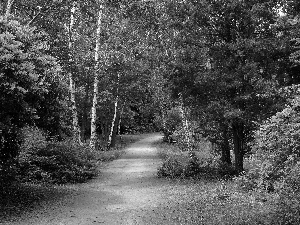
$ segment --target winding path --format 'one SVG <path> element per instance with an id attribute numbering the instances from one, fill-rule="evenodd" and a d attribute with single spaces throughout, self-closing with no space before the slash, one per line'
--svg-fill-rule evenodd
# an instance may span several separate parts
<path id="1" fill-rule="evenodd" d="M 163 137 L 158 134 L 151 134 L 143 137 L 140 141 L 136 142 L 126 149 L 124 155 L 119 159 L 107 164 L 101 171 L 100 176 L 90 182 L 84 184 L 63 186 L 58 187 L 52 198 L 50 193 L 48 199 L 37 205 L 31 210 L 27 210 L 24 214 L 15 220 L 3 224 L 14 225 L 81 225 L 104 224 L 111 225 L 118 224 L 124 224 L 128 225 L 135 224 L 167 224 L 167 217 L 163 215 L 161 207 L 164 202 L 163 192 L 167 187 L 167 180 L 157 178 L 156 173 L 160 160 L 157 155 L 156 148 L 151 145 Z"/>

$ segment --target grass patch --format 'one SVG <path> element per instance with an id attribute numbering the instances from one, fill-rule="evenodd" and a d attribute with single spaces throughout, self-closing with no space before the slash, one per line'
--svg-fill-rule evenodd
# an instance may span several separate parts
<path id="1" fill-rule="evenodd" d="M 171 212 L 170 219 L 177 218 L 176 224 L 219 225 L 241 225 L 276 224 L 273 219 L 276 202 L 274 196 L 270 195 L 261 194 L 254 192 L 242 192 L 237 189 L 233 181 L 214 181 L 202 179 L 203 180 L 181 180 L 176 180 L 175 184 L 171 185 L 165 193 L 167 203 L 164 210 Z"/>

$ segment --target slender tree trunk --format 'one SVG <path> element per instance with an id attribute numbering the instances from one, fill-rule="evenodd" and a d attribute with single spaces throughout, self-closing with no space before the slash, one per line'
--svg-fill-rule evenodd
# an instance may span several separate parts
<path id="1" fill-rule="evenodd" d="M 90 146 L 92 150 L 96 150 L 96 144 L 97 140 L 96 127 L 97 114 L 96 113 L 98 101 L 98 86 L 99 80 L 98 75 L 99 77 L 100 63 L 99 57 L 100 43 L 100 38 L 102 21 L 103 11 L 103 6 L 101 1 L 99 1 L 100 5 L 100 8 L 98 14 L 98 18 L 96 36 L 95 56 L 95 71 L 94 78 L 93 97 L 93 103 L 91 113 L 91 131 Z"/>
<path id="2" fill-rule="evenodd" d="M 166 131 L 167 130 L 166 123 L 166 117 L 163 109 L 161 106 L 161 111 L 162 123 L 163 131 Z"/>
<path id="3" fill-rule="evenodd" d="M 117 132 L 119 120 L 120 120 L 120 113 L 118 109 L 117 110 L 114 121 L 114 125 L 113 129 L 112 129 L 110 134 L 111 138 L 109 147 L 111 148 L 115 147 L 116 143 Z"/>
<path id="4" fill-rule="evenodd" d="M 72 113 L 72 114 L 73 136 L 74 140 L 81 144 L 81 138 L 80 129 L 78 121 L 78 114 L 76 104 L 76 90 L 75 83 L 71 69 L 73 65 L 73 53 L 72 55 L 73 47 L 73 29 L 75 21 L 75 17 L 74 16 L 76 9 L 76 3 L 74 2 L 72 6 L 71 11 L 69 29 L 69 41 L 68 45 L 69 49 L 69 75 L 68 73 L 69 78 L 70 98 Z"/>
<path id="5" fill-rule="evenodd" d="M 10 16 L 13 3 L 14 3 L 14 0 L 8 0 L 7 3 L 6 7 L 5 16 L 6 19 Z"/>
<path id="6" fill-rule="evenodd" d="M 89 93 L 90 89 L 89 78 L 87 78 L 87 82 L 85 88 L 84 106 L 84 109 L 82 119 L 82 139 L 85 143 L 87 139 L 88 120 L 89 106 Z"/>
<path id="7" fill-rule="evenodd" d="M 122 116 L 124 111 L 125 103 L 125 101 L 122 105 L 119 115 L 118 126 L 117 134 L 120 135 L 121 133 L 120 132 L 121 128 Z"/>
<path id="8" fill-rule="evenodd" d="M 105 136 L 106 138 L 105 133 L 105 125 L 102 121 L 102 123 L 100 123 L 101 135 L 102 140 L 105 140 Z"/>
<path id="9" fill-rule="evenodd" d="M 166 137 L 168 141 L 170 142 L 173 140 L 170 140 L 170 137 L 171 133 L 167 128 L 166 123 L 166 119 L 165 110 L 162 103 L 161 101 L 159 105 L 160 111 L 162 122 L 162 130 L 165 137 L 165 139 Z"/>
<path id="10" fill-rule="evenodd" d="M 240 173 L 241 172 L 244 170 L 243 165 L 243 153 L 244 149 L 243 148 L 244 136 L 243 132 L 244 126 L 243 124 L 238 122 L 234 122 L 232 126 L 233 135 L 233 139 L 235 158 L 235 166 L 236 172 Z"/>
<path id="11" fill-rule="evenodd" d="M 228 130 L 228 126 L 226 125 L 222 125 L 222 140 L 223 138 L 221 145 L 221 161 L 224 163 L 231 165 L 232 161 L 231 163 L 230 148 L 229 139 Z"/>
<path id="12" fill-rule="evenodd" d="M 110 129 L 110 131 L 108 139 L 108 147 L 114 147 L 115 143 L 115 139 L 117 127 L 117 118 L 119 113 L 118 112 L 118 98 L 117 96 L 114 104 L 114 114 Z"/>
<path id="13" fill-rule="evenodd" d="M 107 143 L 109 134 L 110 128 L 110 123 L 109 122 L 105 122 L 105 126 L 104 124 L 105 128 L 105 140 Z"/>
<path id="14" fill-rule="evenodd" d="M 118 112 L 119 94 L 119 89 L 120 73 L 117 74 L 118 78 L 117 85 L 116 96 L 114 106 L 114 113 L 113 120 L 112 120 L 110 132 L 108 140 L 108 147 L 114 147 L 116 143 L 116 136 L 118 117 L 119 112 Z"/>
<path id="15" fill-rule="evenodd" d="M 183 100 L 182 96 L 180 96 L 181 106 L 180 106 L 182 121 L 185 138 L 185 141 L 187 148 L 188 151 L 192 150 L 191 139 L 191 133 L 190 133 L 188 121 L 185 109 L 183 102 Z"/>

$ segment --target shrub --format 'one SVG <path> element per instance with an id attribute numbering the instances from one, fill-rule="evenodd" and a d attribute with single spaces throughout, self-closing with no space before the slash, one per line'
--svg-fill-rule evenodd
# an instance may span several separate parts
<path id="1" fill-rule="evenodd" d="M 199 159 L 194 152 L 190 152 L 189 157 L 190 157 L 187 163 L 184 167 L 184 169 L 183 173 L 184 177 L 191 177 L 195 176 L 201 172 L 200 164 L 200 160 Z"/>
<path id="2" fill-rule="evenodd" d="M 0 16 L 0 109 L 0 176 L 9 177 L 12 175 L 15 158 L 18 156 L 22 139 L 20 130 L 27 124 L 31 124 L 37 121 L 37 112 L 40 108 L 44 108 L 41 103 L 48 93 L 53 91 L 49 89 L 55 79 L 59 80 L 60 72 L 60 67 L 55 59 L 46 53 L 49 53 L 46 41 L 47 38 L 45 34 L 32 27 L 24 25 L 13 19 L 7 20 Z M 48 119 L 50 112 L 50 101 L 45 101 L 45 106 L 48 110 L 47 116 L 42 113 L 43 117 Z M 60 98 L 53 98 L 51 106 L 56 106 L 60 105 Z M 57 112 L 56 108 L 53 112 Z"/>
<path id="3" fill-rule="evenodd" d="M 296 225 L 300 224 L 300 181 L 299 177 L 300 169 L 300 162 L 297 162 L 290 170 L 287 176 L 282 177 L 278 180 L 275 185 L 275 189 L 279 195 L 279 199 L 276 210 L 274 218 L 274 222 L 285 225 Z"/>
<path id="4" fill-rule="evenodd" d="M 260 127 L 256 134 L 256 138 L 253 147 L 255 153 L 252 157 L 252 162 L 254 162 L 249 171 L 243 176 L 237 179 L 238 183 L 242 186 L 248 189 L 258 189 L 270 192 L 274 192 L 279 195 L 277 210 L 274 215 L 274 223 L 279 224 L 300 224 L 300 180 L 299 176 L 300 170 L 300 119 L 299 115 L 300 111 L 300 98 L 296 96 L 283 111 L 279 112 L 264 123 Z"/>
<path id="5" fill-rule="evenodd" d="M 173 157 L 168 157 L 163 163 L 161 167 L 158 168 L 158 176 L 161 177 L 178 178 L 182 176 L 184 171 L 184 165 L 177 159 Z"/>
<path id="6" fill-rule="evenodd" d="M 23 181 L 35 181 L 55 183 L 68 183 L 83 182 L 93 177 L 97 174 L 96 163 L 90 160 L 90 158 L 94 158 L 88 154 L 86 154 L 89 150 L 84 149 L 87 147 L 81 147 L 64 143 L 48 143 L 45 147 L 41 148 L 35 148 L 30 151 L 20 154 L 19 161 L 19 169 L 20 167 L 19 179 Z"/>
<path id="7" fill-rule="evenodd" d="M 224 178 L 231 178 L 236 175 L 237 175 L 236 168 L 235 170 L 234 165 L 222 162 L 223 161 L 219 160 L 218 164 L 216 168 L 216 169 L 218 173 L 218 175 L 219 175 Z"/>
<path id="8" fill-rule="evenodd" d="M 284 179 L 285 177 L 289 177 L 294 168 L 300 160 L 300 117 L 298 116 L 300 111 L 300 99 L 297 98 L 292 101 L 290 106 L 289 106 L 281 112 L 272 117 L 261 126 L 256 135 L 256 141 L 254 147 L 256 154 L 255 156 L 260 168 L 255 170 L 259 173 L 259 184 L 263 187 L 267 187 L 271 184 L 273 185 L 280 180 Z"/>
<path id="9" fill-rule="evenodd" d="M 21 145 L 20 146 L 20 151 L 23 152 L 27 152 L 31 150 L 36 149 L 43 148 L 47 146 L 46 133 L 42 130 L 37 127 L 33 126 L 27 126 L 23 128 L 22 128 L 21 132 L 23 137 L 23 141 Z"/>
<path id="10" fill-rule="evenodd" d="M 17 177 L 20 181 L 27 182 L 38 182 L 61 183 L 68 183 L 83 182 L 91 178 L 96 175 L 96 165 L 95 156 L 91 151 L 88 146 L 81 146 L 70 139 L 60 142 L 53 140 L 47 142 L 46 133 L 36 127 L 26 127 L 22 129 L 23 142 L 20 147 L 21 151 L 17 160 Z"/>
<path id="11" fill-rule="evenodd" d="M 227 165 L 221 162 L 220 159 L 210 154 L 206 149 L 201 149 L 204 151 L 192 151 L 188 152 L 180 150 L 180 147 L 176 145 L 172 145 L 164 143 L 160 145 L 159 150 L 160 148 L 159 154 L 163 160 L 163 164 L 158 168 L 158 177 L 181 178 L 187 178 L 191 177 L 198 178 L 205 177 L 209 179 L 212 178 L 230 178 L 236 175 L 235 170 L 232 165 Z"/>
<path id="12" fill-rule="evenodd" d="M 164 161 L 162 165 L 158 169 L 158 175 L 159 177 L 180 178 L 185 178 L 194 177 L 198 175 L 205 170 L 202 166 L 201 168 L 201 163 L 199 159 L 194 152 L 192 152 L 188 155 L 183 155 L 185 154 L 168 156 Z"/>
<path id="13" fill-rule="evenodd" d="M 182 120 L 180 110 L 177 108 L 173 108 L 167 112 L 166 120 L 165 123 L 165 127 L 163 130 L 164 136 L 164 140 L 170 143 L 174 141 L 172 138 L 172 136 L 176 129 L 181 126 Z"/>
<path id="14" fill-rule="evenodd" d="M 18 169 L 17 165 L 17 161 L 15 159 L 11 159 L 4 162 L 0 162 L 0 187 L 4 186 L 8 186 L 14 181 L 15 181 Z"/>

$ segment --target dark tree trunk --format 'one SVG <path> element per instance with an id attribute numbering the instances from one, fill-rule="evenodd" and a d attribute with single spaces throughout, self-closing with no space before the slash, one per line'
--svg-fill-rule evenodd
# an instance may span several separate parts
<path id="1" fill-rule="evenodd" d="M 106 142 L 108 139 L 109 134 L 110 124 L 107 122 L 105 122 L 104 125 L 104 136 Z"/>
<path id="2" fill-rule="evenodd" d="M 89 93 L 90 89 L 89 80 L 88 80 L 86 85 L 85 87 L 85 91 L 84 106 L 82 120 L 82 139 L 85 143 L 87 139 L 88 130 L 89 126 L 88 120 L 89 108 Z"/>
<path id="3" fill-rule="evenodd" d="M 104 141 L 106 137 L 105 134 L 105 124 L 102 122 L 100 125 L 101 133 L 101 137 L 103 141 Z"/>
<path id="4" fill-rule="evenodd" d="M 226 125 L 225 124 L 222 128 L 222 135 L 221 152 L 221 160 L 222 162 L 227 164 L 230 165 L 232 164 L 231 160 L 230 149 L 229 139 L 228 130 L 228 126 Z"/>
<path id="5" fill-rule="evenodd" d="M 244 170 L 243 165 L 243 159 L 244 151 L 243 147 L 244 137 L 244 126 L 242 123 L 238 122 L 234 122 L 232 126 L 233 136 L 234 151 L 235 157 L 235 168 L 237 173 L 239 173 L 243 171 Z"/>

